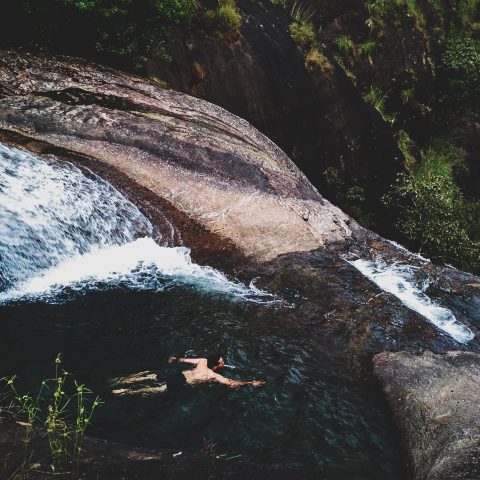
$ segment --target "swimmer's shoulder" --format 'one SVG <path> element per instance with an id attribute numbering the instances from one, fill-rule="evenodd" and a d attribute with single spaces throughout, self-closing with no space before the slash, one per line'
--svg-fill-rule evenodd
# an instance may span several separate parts
<path id="1" fill-rule="evenodd" d="M 196 369 L 208 369 L 208 362 L 206 358 L 200 358 L 197 360 L 199 360 L 196 366 Z"/>

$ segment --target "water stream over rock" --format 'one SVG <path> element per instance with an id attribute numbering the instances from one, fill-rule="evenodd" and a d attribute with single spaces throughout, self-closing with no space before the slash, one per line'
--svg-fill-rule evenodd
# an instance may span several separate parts
<path id="1" fill-rule="evenodd" d="M 433 300 L 425 293 L 430 283 L 429 276 L 417 266 L 395 262 L 373 261 L 362 259 L 346 260 L 384 291 L 389 293 L 400 299 L 403 304 L 421 315 L 441 330 L 448 334 L 459 343 L 466 344 L 475 337 L 474 333 L 465 325 L 458 321 L 453 313 L 447 308 L 443 307 Z"/>
<path id="2" fill-rule="evenodd" d="M 62 293 L 113 288 L 159 291 L 169 288 L 174 284 L 193 284 L 200 289 L 245 298 L 268 301 L 273 297 L 255 288 L 231 281 L 220 272 L 207 266 L 199 266 L 191 261 L 189 249 L 184 247 L 171 248 L 159 245 L 152 237 L 154 229 L 151 223 L 135 206 L 113 187 L 90 172 L 83 172 L 71 164 L 38 157 L 25 151 L 0 144 L 0 221 L 3 227 L 0 233 L 0 302 L 41 296 L 44 301 L 60 301 Z"/>

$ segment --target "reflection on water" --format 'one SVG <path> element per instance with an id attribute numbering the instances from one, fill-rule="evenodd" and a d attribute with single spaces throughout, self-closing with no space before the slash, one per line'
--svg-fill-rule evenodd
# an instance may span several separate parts
<path id="1" fill-rule="evenodd" d="M 363 379 L 348 371 L 344 352 L 330 350 L 329 339 L 311 338 L 305 325 L 293 320 L 289 309 L 240 301 L 233 302 L 221 296 L 207 295 L 187 286 L 176 286 L 162 293 L 123 291 L 93 292 L 60 305 L 25 303 L 1 307 L 3 320 L 0 325 L 0 374 L 20 372 L 29 385 L 49 374 L 50 362 L 59 350 L 64 351 L 64 365 L 105 399 L 107 405 L 99 411 L 95 421 L 94 435 L 148 447 L 198 451 L 207 442 L 215 442 L 218 454 L 239 455 L 245 460 L 315 466 L 330 478 L 353 478 L 366 480 L 403 478 L 390 425 L 382 405 L 378 404 L 379 392 L 370 392 Z M 258 378 L 268 380 L 263 388 L 245 387 L 234 391 L 219 385 L 204 385 L 190 388 L 176 396 L 166 394 L 149 397 L 110 397 L 107 385 L 109 379 L 149 369 L 165 375 L 173 370 L 165 361 L 169 355 L 183 355 L 188 351 L 191 356 L 215 352 L 224 353 L 227 363 L 237 368 L 223 372 L 228 376 L 239 379 Z"/>

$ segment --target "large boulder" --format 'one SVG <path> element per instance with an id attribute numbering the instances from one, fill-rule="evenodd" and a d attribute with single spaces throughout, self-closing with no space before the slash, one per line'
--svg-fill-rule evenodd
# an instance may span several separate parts
<path id="1" fill-rule="evenodd" d="M 383 291 L 348 262 L 354 259 L 370 260 L 377 265 L 402 263 L 412 267 L 423 286 L 429 282 L 428 295 L 453 311 L 457 319 L 477 333 L 479 324 L 477 278 L 454 270 L 438 268 L 363 229 L 337 208 L 326 201 L 280 149 L 247 122 L 208 102 L 162 88 L 144 79 L 71 58 L 0 51 L 0 140 L 44 154 L 51 154 L 92 170 L 121 190 L 158 226 L 166 244 L 192 246 L 195 261 L 199 262 L 198 252 L 213 251 L 222 263 L 237 256 L 246 279 L 259 278 L 259 287 L 279 294 L 286 303 L 278 306 L 273 324 L 291 330 L 292 339 L 305 334 L 314 345 L 317 362 L 308 367 L 324 372 L 326 357 L 351 379 L 366 410 L 379 408 L 368 399 L 363 385 L 371 355 L 387 349 L 403 349 L 417 353 L 426 348 L 440 352 L 462 347 L 452 338 L 396 296 Z M 479 351 L 480 345 L 476 337 L 464 347 Z M 462 472 L 473 468 L 467 456 Z M 4 338 L 12 344 L 8 322 Z M 208 254 L 205 263 L 218 266 Z M 27 329 L 37 343 L 36 329 Z M 417 431 L 404 441 L 414 442 Z M 455 386 L 456 375 L 449 378 Z"/>
<path id="2" fill-rule="evenodd" d="M 166 89 L 134 76 L 99 67 L 77 59 L 63 57 L 22 55 L 9 51 L 2 51 L 0 59 L 0 128 L 33 139 L 92 158 L 115 169 L 171 204 L 194 222 L 239 249 L 245 256 L 263 260 L 270 260 L 284 253 L 314 250 L 330 242 L 340 242 L 349 237 L 354 221 L 325 200 L 279 148 L 245 121 L 208 102 Z"/>
<path id="3" fill-rule="evenodd" d="M 410 466 L 414 480 L 476 480 L 480 478 L 480 357 L 478 353 L 455 351 L 449 352 L 445 355 L 437 355 L 427 351 L 419 356 L 404 352 L 377 354 L 374 359 L 375 374 L 379 378 L 400 430 L 410 461 Z"/>

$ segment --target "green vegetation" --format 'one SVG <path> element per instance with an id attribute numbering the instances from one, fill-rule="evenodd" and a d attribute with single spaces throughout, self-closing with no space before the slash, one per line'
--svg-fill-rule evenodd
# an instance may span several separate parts
<path id="1" fill-rule="evenodd" d="M 416 165 L 417 161 L 414 154 L 412 152 L 412 148 L 414 144 L 409 135 L 406 131 L 400 130 L 397 135 L 397 143 L 399 148 L 403 154 L 405 158 L 405 166 L 408 171 L 411 171 L 414 166 Z"/>
<path id="2" fill-rule="evenodd" d="M 292 6 L 291 15 L 294 21 L 290 24 L 290 32 L 293 39 L 305 56 L 305 68 L 310 72 L 320 72 L 324 74 L 330 74 L 333 70 L 333 65 L 323 52 L 323 47 L 319 42 L 312 22 L 315 12 L 313 8 L 304 7 L 301 3 L 297 2 Z"/>
<path id="3" fill-rule="evenodd" d="M 409 88 L 402 90 L 400 93 L 401 99 L 403 104 L 407 104 L 411 102 L 414 98 L 415 97 L 415 93 L 414 88 Z"/>
<path id="4" fill-rule="evenodd" d="M 290 32 L 295 42 L 304 53 L 306 53 L 310 50 L 315 47 L 316 41 L 316 35 L 312 20 L 315 11 L 312 8 L 304 7 L 300 2 L 295 2 L 291 10 L 291 16 L 294 20 L 290 26 Z"/>
<path id="5" fill-rule="evenodd" d="M 478 220 L 480 213 L 480 203 L 466 200 L 455 182 L 453 171 L 455 166 L 462 165 L 464 152 L 446 141 L 437 141 L 423 153 L 420 167 L 409 174 L 400 174 L 391 192 L 384 197 L 385 204 L 394 207 L 399 214 L 396 227 L 419 251 L 425 253 L 434 260 L 446 263 L 451 263 L 469 271 L 480 271 L 480 226 Z"/>
<path id="6" fill-rule="evenodd" d="M 471 88 L 473 84 L 479 80 L 480 74 L 480 54 L 474 41 L 469 38 L 455 38 L 448 41 L 444 55 L 442 57 L 442 64 L 445 70 L 449 71 L 454 77 L 464 78 L 466 88 Z"/>
<path id="7" fill-rule="evenodd" d="M 6 0 L 2 5 L 2 18 L 4 25 L 0 34 L 0 44 L 17 46 L 22 45 L 35 48 L 45 48 L 58 52 L 96 58 L 117 64 L 139 68 L 143 66 L 149 58 L 156 56 L 168 58 L 168 45 L 174 28 L 181 23 L 188 22 L 197 8 L 196 0 Z"/>
<path id="8" fill-rule="evenodd" d="M 307 23 L 294 21 L 290 26 L 291 35 L 293 39 L 300 49 L 305 52 L 312 48 L 315 42 L 315 32 L 312 24 L 308 22 Z"/>
<path id="9" fill-rule="evenodd" d="M 395 115 L 387 113 L 385 104 L 388 98 L 388 94 L 384 93 L 378 88 L 371 88 L 364 97 L 365 101 L 371 103 L 374 107 L 381 115 L 385 121 L 391 122 L 395 119 Z"/>
<path id="10" fill-rule="evenodd" d="M 480 0 L 457 0 L 458 4 L 455 10 L 456 16 L 456 25 L 459 30 L 462 31 L 470 25 L 478 12 L 480 5 Z"/>
<path id="11" fill-rule="evenodd" d="M 334 42 L 336 47 L 339 52 L 345 55 L 350 55 L 354 53 L 355 51 L 355 46 L 353 42 L 350 37 L 346 35 L 342 35 L 342 36 L 337 37 Z"/>
<path id="12" fill-rule="evenodd" d="M 358 45 L 358 52 L 360 55 L 364 55 L 370 57 L 374 54 L 377 48 L 377 44 L 376 42 L 372 40 L 368 40 L 368 41 L 362 43 Z"/>
<path id="13" fill-rule="evenodd" d="M 31 455 L 30 448 L 33 433 L 36 429 L 46 433 L 51 454 L 50 465 L 53 475 L 69 465 L 73 465 L 77 470 L 82 451 L 82 445 L 86 429 L 90 425 L 94 411 L 102 403 L 97 396 L 93 401 L 87 401 L 92 392 L 72 378 L 70 374 L 61 368 L 61 359 L 59 354 L 55 360 L 55 377 L 41 382 L 41 386 L 36 394 L 23 394 L 18 391 L 15 376 L 1 379 L 5 385 L 7 396 L 11 400 L 7 407 L 0 409 L 16 413 L 24 420 L 25 434 L 23 439 L 24 447 L 24 458 L 22 468 L 22 478 L 30 468 Z"/>
<path id="14" fill-rule="evenodd" d="M 301 1 L 296 1 L 293 5 L 291 9 L 290 14 L 294 21 L 300 24 L 313 24 L 313 19 L 315 15 L 315 9 L 311 6 L 309 7 L 304 5 Z"/>
<path id="15" fill-rule="evenodd" d="M 333 67 L 327 57 L 316 48 L 312 48 L 308 53 L 306 57 L 305 64 L 306 68 L 310 71 L 319 70 L 324 73 L 329 73 L 333 71 Z"/>
<path id="16" fill-rule="evenodd" d="M 370 14 L 371 18 L 369 23 L 373 33 L 380 37 L 388 22 L 392 22 L 393 26 L 401 27 L 404 21 L 413 21 L 413 25 L 419 30 L 423 30 L 426 25 L 426 20 L 423 12 L 416 0 L 367 0 L 367 7 Z"/>
<path id="17" fill-rule="evenodd" d="M 323 173 L 329 195 L 336 203 L 341 204 L 343 209 L 352 216 L 364 226 L 368 228 L 374 225 L 373 215 L 369 213 L 365 207 L 367 199 L 367 195 L 364 189 L 358 185 L 348 186 L 343 180 L 340 172 L 337 168 L 330 166 Z"/>
<path id="18" fill-rule="evenodd" d="M 441 60 L 441 64 L 443 97 L 442 100 L 447 104 L 445 108 L 448 112 L 447 116 L 451 118 L 453 113 L 463 115 L 467 111 L 478 109 L 480 100 L 480 50 L 472 39 L 459 37 L 451 39 L 447 42 L 446 48 Z"/>
<path id="19" fill-rule="evenodd" d="M 242 18 L 240 13 L 237 8 L 234 0 L 220 0 L 217 9 L 213 10 L 207 10 L 205 13 L 205 17 L 209 30 L 213 31 L 218 37 L 227 40 L 236 40 L 240 33 Z"/>

